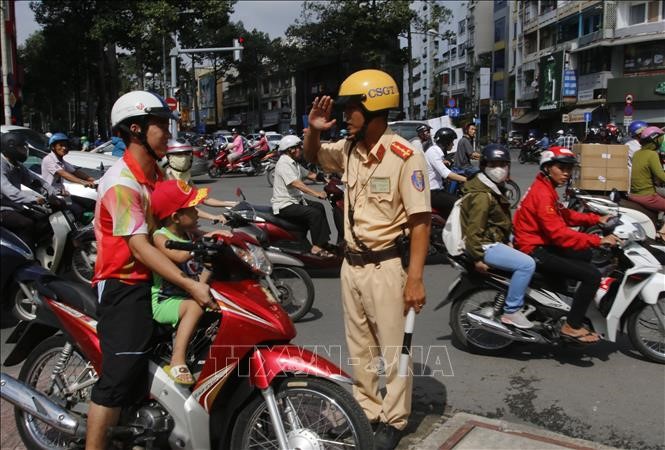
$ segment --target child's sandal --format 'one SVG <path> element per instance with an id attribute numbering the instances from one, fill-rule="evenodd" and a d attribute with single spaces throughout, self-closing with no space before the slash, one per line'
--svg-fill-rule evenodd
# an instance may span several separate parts
<path id="1" fill-rule="evenodd" d="M 171 379 L 176 383 L 185 386 L 190 386 L 195 383 L 195 379 L 186 365 L 179 365 L 173 366 L 167 365 L 163 367 L 163 368 Z"/>

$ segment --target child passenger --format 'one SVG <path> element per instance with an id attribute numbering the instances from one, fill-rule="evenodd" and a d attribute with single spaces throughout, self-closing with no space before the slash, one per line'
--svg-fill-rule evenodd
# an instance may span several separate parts
<path id="1" fill-rule="evenodd" d="M 153 213 L 163 226 L 153 233 L 153 245 L 178 266 L 186 276 L 206 282 L 210 273 L 192 259 L 189 251 L 168 249 L 165 245 L 167 240 L 190 242 L 204 235 L 198 228 L 198 214 L 195 207 L 207 197 L 209 189 L 197 189 L 180 180 L 169 180 L 158 183 L 153 191 L 151 203 Z M 173 353 L 169 364 L 163 368 L 176 383 L 188 386 L 194 384 L 195 380 L 186 364 L 186 349 L 203 311 L 202 307 L 186 295 L 187 294 L 158 275 L 154 273 L 152 291 L 152 301 L 153 319 L 159 323 L 177 326 Z M 220 232 L 206 233 L 207 237 Z M 214 309 L 219 309 L 215 303 Z"/>

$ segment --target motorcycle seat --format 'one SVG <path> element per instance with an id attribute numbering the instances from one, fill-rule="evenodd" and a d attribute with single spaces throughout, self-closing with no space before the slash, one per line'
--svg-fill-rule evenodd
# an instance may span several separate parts
<path id="1" fill-rule="evenodd" d="M 37 284 L 37 289 L 42 293 L 56 300 L 74 308 L 96 320 L 98 319 L 98 313 L 97 309 L 98 305 L 97 297 L 94 290 L 90 286 L 65 280 L 54 276 L 46 276 L 39 280 Z"/>
<path id="2" fill-rule="evenodd" d="M 257 207 L 256 212 L 257 216 L 288 231 L 302 232 L 306 232 L 307 230 L 306 226 L 303 223 L 302 225 L 294 222 L 288 221 L 278 216 L 271 213 L 259 211 Z"/>

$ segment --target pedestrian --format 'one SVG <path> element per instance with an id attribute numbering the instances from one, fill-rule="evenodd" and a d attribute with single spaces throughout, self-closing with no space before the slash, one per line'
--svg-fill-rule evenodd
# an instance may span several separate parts
<path id="1" fill-rule="evenodd" d="M 87 419 L 86 450 L 107 449 L 109 429 L 117 424 L 122 408 L 143 400 L 149 391 L 148 354 L 152 333 L 152 315 L 150 294 L 153 271 L 185 291 L 201 306 L 218 307 L 210 299 L 209 288 L 206 284 L 181 276 L 181 270 L 153 246 L 149 237 L 156 227 L 150 204 L 150 195 L 161 175 L 156 163 L 166 152 L 169 133 L 169 119 L 175 119 L 164 100 L 156 94 L 144 91 L 132 91 L 120 97 L 112 107 L 111 118 L 114 133 L 119 133 L 127 146 L 124 156 L 115 163 L 100 180 L 95 215 L 95 232 L 98 252 L 93 280 L 99 301 L 97 330 L 102 355 L 101 372 L 92 390 Z"/>
<path id="2" fill-rule="evenodd" d="M 347 249 L 341 271 L 342 297 L 348 349 L 354 364 L 354 396 L 375 428 L 375 446 L 380 450 L 395 448 L 404 433 L 411 410 L 412 372 L 403 377 L 398 376 L 398 365 L 403 336 L 406 314 L 412 306 L 419 313 L 425 302 L 423 275 L 424 262 L 428 250 L 431 215 L 429 186 L 424 155 L 416 150 L 387 126 L 388 110 L 399 108 L 399 90 L 391 75 L 378 70 L 362 70 L 347 77 L 340 87 L 337 103 L 343 107 L 349 138 L 332 143 L 321 144 L 320 134 L 330 129 L 336 121 L 330 119 L 334 101 L 328 96 L 316 97 L 309 115 L 309 132 L 305 136 L 305 155 L 310 162 L 318 163 L 328 172 L 345 173 L 345 237 Z M 376 349 L 380 349 L 386 380 L 386 396 L 381 396 L 376 363 Z M 406 234 L 410 239 L 410 246 L 403 241 Z"/>
<path id="3" fill-rule="evenodd" d="M 453 168 L 468 178 L 469 177 L 478 171 L 472 164 L 471 159 L 476 160 L 480 158 L 480 153 L 474 151 L 473 143 L 477 128 L 474 123 L 468 123 L 464 128 L 464 134 L 458 143 L 453 164 Z"/>

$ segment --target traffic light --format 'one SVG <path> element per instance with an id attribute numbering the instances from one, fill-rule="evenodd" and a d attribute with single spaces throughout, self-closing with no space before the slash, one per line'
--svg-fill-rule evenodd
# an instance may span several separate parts
<path id="1" fill-rule="evenodd" d="M 243 49 L 244 39 L 243 37 L 240 37 L 233 40 L 233 47 L 240 47 L 240 49 L 237 49 L 233 50 L 233 59 L 236 63 L 242 61 L 242 53 Z"/>

